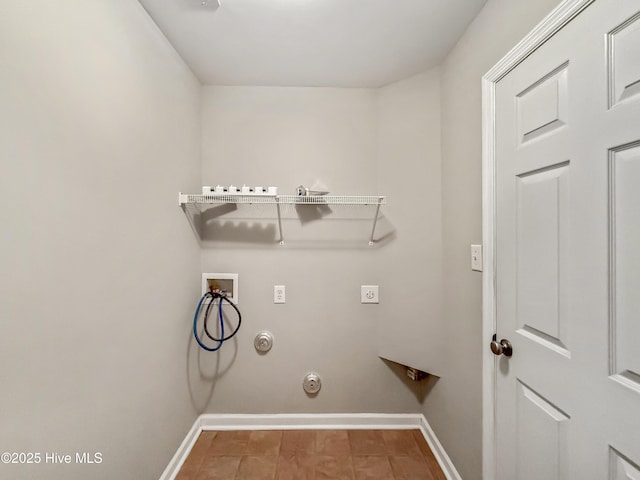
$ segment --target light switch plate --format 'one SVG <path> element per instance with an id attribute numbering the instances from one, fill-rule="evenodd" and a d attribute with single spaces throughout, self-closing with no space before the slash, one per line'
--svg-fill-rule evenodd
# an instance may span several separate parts
<path id="1" fill-rule="evenodd" d="M 483 271 L 482 252 L 482 245 L 471 245 L 471 266 L 472 270 L 477 271 Z"/>

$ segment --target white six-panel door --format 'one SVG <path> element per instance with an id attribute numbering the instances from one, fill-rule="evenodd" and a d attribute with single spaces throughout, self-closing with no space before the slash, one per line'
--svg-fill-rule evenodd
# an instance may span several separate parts
<path id="1" fill-rule="evenodd" d="M 497 338 L 511 341 L 513 357 L 497 356 L 492 374 L 495 381 L 494 407 L 495 473 L 499 480 L 640 479 L 640 0 L 596 0 L 495 83 L 494 154 L 495 221 L 493 233 L 495 304 L 493 309 Z"/>

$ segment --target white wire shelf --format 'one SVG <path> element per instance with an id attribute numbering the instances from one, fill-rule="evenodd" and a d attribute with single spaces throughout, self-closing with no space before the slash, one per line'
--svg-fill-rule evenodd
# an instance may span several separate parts
<path id="1" fill-rule="evenodd" d="M 307 195 L 309 196 L 255 194 L 251 195 L 241 194 L 187 194 L 179 193 L 179 204 L 186 212 L 190 210 L 203 211 L 216 205 L 237 204 L 252 205 L 256 207 L 263 205 L 270 205 L 274 207 L 278 222 L 278 228 L 280 236 L 280 245 L 284 244 L 282 221 L 283 210 L 287 211 L 292 208 L 304 205 L 315 206 L 353 206 L 374 207 L 374 213 L 369 217 L 373 223 L 368 245 L 373 245 L 376 226 L 379 214 L 380 206 L 386 204 L 386 197 L 378 195 L 362 196 L 327 195 Z"/>
<path id="2" fill-rule="evenodd" d="M 307 196 L 287 195 L 254 195 L 232 194 L 185 194 L 179 193 L 179 206 L 187 204 L 203 205 L 233 203 L 236 204 L 269 204 L 292 205 L 303 205 L 307 204 L 318 205 L 381 205 L 386 204 L 386 196 L 353 196 L 331 195 L 311 195 Z"/>

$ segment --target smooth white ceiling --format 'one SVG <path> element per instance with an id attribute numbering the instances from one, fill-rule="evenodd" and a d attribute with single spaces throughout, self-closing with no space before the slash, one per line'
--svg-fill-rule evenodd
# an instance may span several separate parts
<path id="1" fill-rule="evenodd" d="M 227 85 L 377 87 L 402 79 L 435 66 L 441 62 L 486 0 L 220 0 L 220 7 L 215 0 L 139 0 L 166 36 L 203 84 Z"/>

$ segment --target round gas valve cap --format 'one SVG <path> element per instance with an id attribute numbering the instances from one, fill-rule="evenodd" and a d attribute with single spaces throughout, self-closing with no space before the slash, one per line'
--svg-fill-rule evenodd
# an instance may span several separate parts
<path id="1" fill-rule="evenodd" d="M 273 343 L 273 336 L 270 332 L 266 331 L 262 331 L 257 334 L 254 341 L 254 345 L 255 349 L 259 352 L 265 353 L 269 351 L 272 347 Z"/>
<path id="2" fill-rule="evenodd" d="M 314 372 L 310 372 L 306 374 L 303 380 L 303 390 L 309 394 L 315 394 L 320 390 L 321 386 L 321 380 L 318 374 Z"/>

